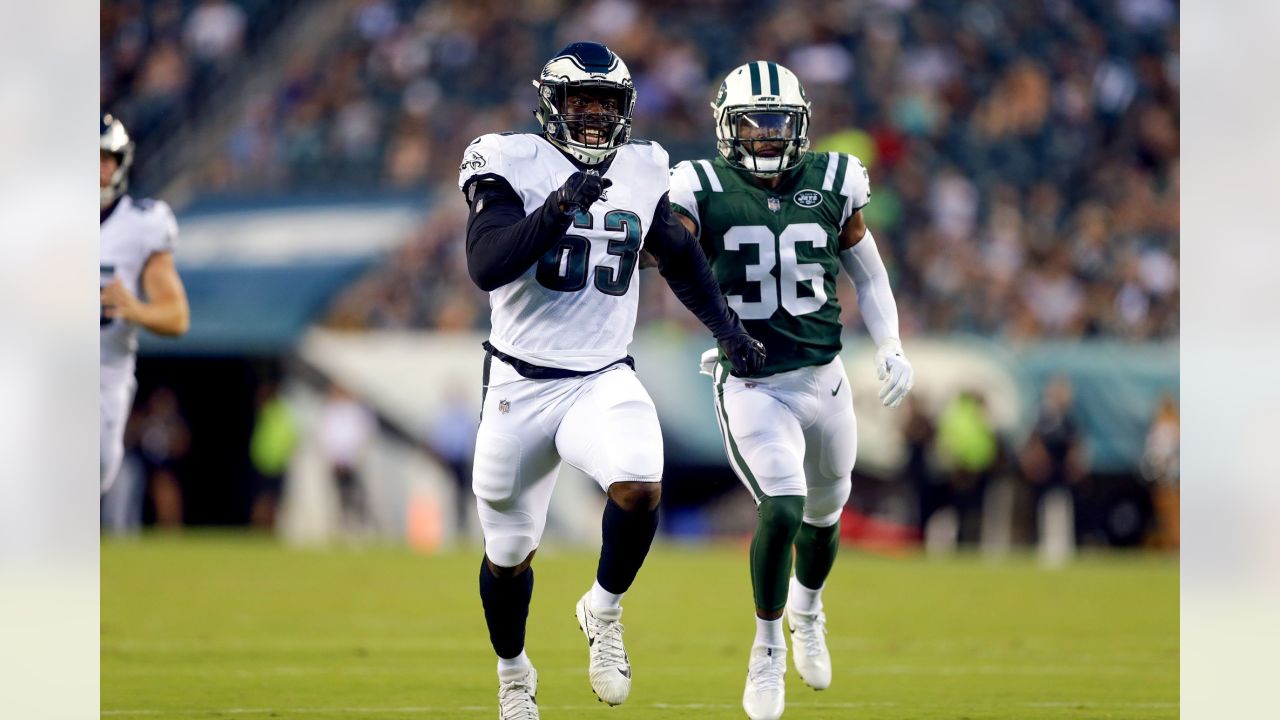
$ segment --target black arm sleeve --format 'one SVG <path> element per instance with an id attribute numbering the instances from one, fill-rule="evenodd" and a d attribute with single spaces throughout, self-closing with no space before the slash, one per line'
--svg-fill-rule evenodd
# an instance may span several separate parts
<path id="1" fill-rule="evenodd" d="M 745 333 L 737 315 L 728 305 L 720 290 L 705 256 L 698 243 L 674 215 L 670 207 L 668 195 L 664 194 L 657 205 L 652 225 L 646 237 L 644 248 L 658 259 L 659 270 L 677 297 L 712 333 L 719 341 L 738 333 Z"/>
<path id="2" fill-rule="evenodd" d="M 573 219 L 544 204 L 529 215 L 525 214 L 521 200 L 506 180 L 495 174 L 476 179 L 465 190 L 470 207 L 467 229 L 466 251 L 469 274 L 474 283 L 483 290 L 491 291 L 518 278 L 553 245 L 562 238 Z"/>

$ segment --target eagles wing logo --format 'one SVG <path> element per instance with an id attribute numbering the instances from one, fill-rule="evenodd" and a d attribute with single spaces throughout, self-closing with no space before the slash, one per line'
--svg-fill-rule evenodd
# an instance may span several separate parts
<path id="1" fill-rule="evenodd" d="M 486 165 L 486 159 L 477 152 L 473 150 L 468 153 L 459 167 L 460 172 L 468 170 L 478 170 Z"/>
<path id="2" fill-rule="evenodd" d="M 821 194 L 813 190 L 799 190 L 793 197 L 794 202 L 801 207 L 812 208 L 819 206 L 822 202 L 822 198 Z"/>

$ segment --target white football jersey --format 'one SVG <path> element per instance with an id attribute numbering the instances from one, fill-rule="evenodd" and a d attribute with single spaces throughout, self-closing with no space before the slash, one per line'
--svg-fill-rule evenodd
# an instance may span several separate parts
<path id="1" fill-rule="evenodd" d="M 581 371 L 596 370 L 627 355 L 637 315 L 639 292 L 638 255 L 660 199 L 669 190 L 668 154 L 659 144 L 635 140 L 618 149 L 604 176 L 613 182 L 587 214 L 580 214 L 559 243 L 517 279 L 490 292 L 492 328 L 490 341 L 498 350 L 535 365 Z M 467 147 L 460 170 L 459 187 L 464 190 L 470 180 L 493 174 L 504 178 L 523 201 L 526 215 L 541 206 L 578 168 L 541 135 L 517 133 L 483 135 Z"/>
<path id="2" fill-rule="evenodd" d="M 134 296 L 142 297 L 141 276 L 146 263 L 153 253 L 172 251 L 177 237 L 177 224 L 171 209 L 162 201 L 146 199 L 136 201 L 127 195 L 122 197 L 113 211 L 100 225 L 100 287 L 104 287 L 116 276 Z M 104 380 L 111 378 L 122 379 L 133 375 L 137 346 L 137 326 L 119 318 L 111 319 L 100 315 L 100 369 Z"/>

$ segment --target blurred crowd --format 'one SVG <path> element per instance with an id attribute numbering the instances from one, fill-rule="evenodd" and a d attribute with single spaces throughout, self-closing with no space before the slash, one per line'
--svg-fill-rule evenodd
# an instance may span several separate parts
<path id="1" fill-rule="evenodd" d="M 552 52 L 573 39 L 604 41 L 628 62 L 638 90 L 634 135 L 664 142 L 674 161 L 715 153 L 709 102 L 722 75 L 743 61 L 777 59 L 798 73 L 813 103 L 813 149 L 854 152 L 870 169 L 874 201 L 864 210 L 892 273 L 905 332 L 973 332 L 1010 338 L 1073 337 L 1170 338 L 1179 332 L 1179 32 L 1176 0 L 883 0 L 731 2 L 727 0 L 533 0 L 516 4 L 493 0 L 344 0 L 300 8 L 347 13 L 339 33 L 287 58 L 278 84 L 243 99 L 241 114 L 221 139 L 223 149 L 198 175 L 205 192 L 263 193 L 311 188 L 424 190 L 433 206 L 427 222 L 393 257 L 338 299 L 328 321 L 340 327 L 483 328 L 488 305 L 466 276 L 463 254 L 465 207 L 454 186 L 459 156 L 470 139 L 487 132 L 534 129 L 532 79 Z M 165 103 L 198 87 L 198 68 L 235 54 L 253 2 L 114 0 L 103 5 L 103 105 Z M 643 283 L 643 322 L 693 323 L 660 281 Z M 849 322 L 857 322 L 852 288 L 841 288 Z"/>

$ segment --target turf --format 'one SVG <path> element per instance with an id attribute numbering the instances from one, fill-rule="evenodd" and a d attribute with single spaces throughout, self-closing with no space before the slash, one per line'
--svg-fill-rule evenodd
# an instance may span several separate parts
<path id="1" fill-rule="evenodd" d="M 380 719 L 497 717 L 494 664 L 476 591 L 478 550 L 429 556 L 396 549 L 293 550 L 250 536 L 187 536 L 104 542 L 102 549 L 101 701 L 104 718 L 337 718 Z M 938 563 L 921 557 L 885 558 L 844 549 L 825 597 L 835 674 L 831 689 L 814 693 L 789 668 L 786 718 L 930 719 L 1177 718 L 1178 714 L 1178 567 L 1175 559 L 1138 556 L 1088 556 L 1064 571 L 1043 571 L 1027 558 L 992 564 L 965 557 Z M 626 640 L 635 675 L 631 698 L 616 709 L 597 703 L 586 679 L 586 646 L 573 619 L 573 605 L 593 578 L 593 553 L 545 548 L 538 555 L 527 648 L 540 673 L 539 700 L 543 718 L 738 718 L 747 654 L 754 630 L 744 544 L 707 547 L 657 547 L 625 602 Z"/>

